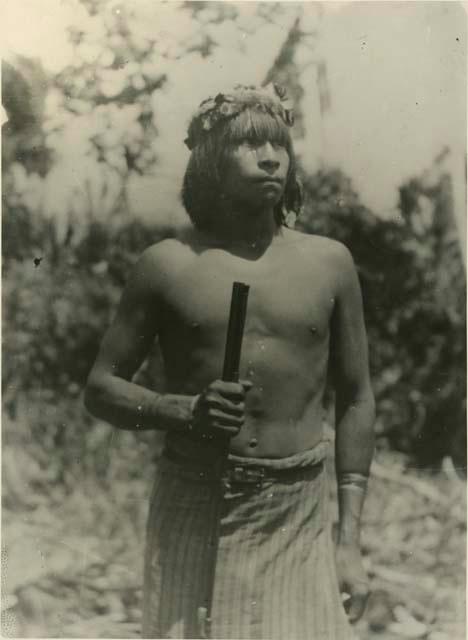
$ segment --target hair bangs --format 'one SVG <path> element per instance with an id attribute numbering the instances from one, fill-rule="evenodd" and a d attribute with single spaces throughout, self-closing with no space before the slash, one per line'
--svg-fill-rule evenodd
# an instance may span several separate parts
<path id="1" fill-rule="evenodd" d="M 287 125 L 283 122 L 279 116 L 256 108 L 247 108 L 226 123 L 223 138 L 226 145 L 231 147 L 240 145 L 244 142 L 261 145 L 267 142 L 284 147 L 290 151 L 291 149 L 291 140 L 289 131 Z"/>

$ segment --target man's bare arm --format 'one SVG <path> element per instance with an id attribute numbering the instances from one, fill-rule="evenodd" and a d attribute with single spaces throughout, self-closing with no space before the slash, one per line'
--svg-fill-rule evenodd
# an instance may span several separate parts
<path id="1" fill-rule="evenodd" d="M 125 289 L 114 320 L 103 340 L 98 356 L 89 376 L 85 393 L 85 406 L 93 414 L 119 428 L 130 430 L 154 429 L 175 430 L 202 429 L 208 432 L 220 432 L 228 436 L 236 435 L 244 420 L 244 405 L 245 393 L 250 387 L 250 382 L 228 383 L 218 380 L 209 385 L 198 395 L 166 394 L 147 389 L 132 382 L 132 378 L 147 355 L 160 328 L 161 318 L 161 283 L 165 278 L 158 247 L 154 247 L 144 253 L 133 270 Z"/>
<path id="2" fill-rule="evenodd" d="M 134 430 L 139 429 L 172 428 L 182 427 L 190 422 L 193 397 L 157 393 L 132 382 L 131 379 L 147 355 L 157 334 L 160 320 L 160 308 L 158 287 L 159 267 L 154 257 L 154 248 L 144 253 L 133 269 L 122 296 L 114 321 L 104 337 L 98 356 L 89 376 L 85 393 L 85 405 L 90 412 L 119 428 Z"/>
<path id="3" fill-rule="evenodd" d="M 361 293 L 357 274 L 350 254 L 344 247 L 340 247 L 337 294 L 332 322 L 331 349 L 332 358 L 331 363 L 336 395 L 336 469 L 338 481 L 339 516 L 338 565 L 343 590 L 351 595 L 349 615 L 352 621 L 358 619 L 363 611 L 368 592 L 367 579 L 361 563 L 359 546 L 361 513 L 365 495 L 365 486 L 374 449 L 374 434 L 375 404 L 370 382 L 367 342 L 364 323 Z"/>

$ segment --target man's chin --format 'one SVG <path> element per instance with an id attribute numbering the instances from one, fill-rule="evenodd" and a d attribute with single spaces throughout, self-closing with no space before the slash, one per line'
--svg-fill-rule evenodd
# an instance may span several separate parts
<path id="1" fill-rule="evenodd" d="M 256 215 L 263 215 L 266 208 L 270 208 L 273 209 L 281 200 L 283 194 L 275 190 L 266 190 L 261 194 L 254 197 L 248 198 L 245 197 L 236 199 L 233 203 L 233 209 L 245 212 L 249 211 L 249 215 L 255 216 Z"/>
<path id="2" fill-rule="evenodd" d="M 257 206 L 262 207 L 266 205 L 271 206 L 276 206 L 280 201 L 283 194 L 283 190 L 278 188 L 278 185 L 273 184 L 271 188 L 264 188 L 257 198 L 251 200 L 256 202 Z"/>
<path id="3" fill-rule="evenodd" d="M 265 210 L 269 209 L 273 210 L 279 202 L 279 198 L 272 198 L 270 199 L 266 198 L 258 202 L 246 204 L 244 206 L 245 210 L 249 211 L 250 215 L 257 216 L 264 215 Z"/>

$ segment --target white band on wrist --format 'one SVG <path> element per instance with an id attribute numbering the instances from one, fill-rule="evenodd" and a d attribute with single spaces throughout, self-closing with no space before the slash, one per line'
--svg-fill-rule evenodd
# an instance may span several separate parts
<path id="1" fill-rule="evenodd" d="M 187 425 L 187 430 L 190 432 L 194 430 L 194 425 L 193 423 L 195 415 L 195 409 L 197 404 L 200 397 L 200 395 L 197 395 L 192 398 L 190 405 L 190 417 L 189 421 Z"/>
<path id="2" fill-rule="evenodd" d="M 367 488 L 368 476 L 360 473 L 350 473 L 345 473 L 339 474 L 338 479 L 338 487 L 339 491 L 344 490 L 352 490 L 359 491 L 363 493 L 365 492 Z"/>
<path id="3" fill-rule="evenodd" d="M 197 396 L 194 396 L 191 402 L 190 409 L 192 416 L 193 419 L 195 408 L 196 406 L 200 397 L 200 395 L 195 395 Z"/>

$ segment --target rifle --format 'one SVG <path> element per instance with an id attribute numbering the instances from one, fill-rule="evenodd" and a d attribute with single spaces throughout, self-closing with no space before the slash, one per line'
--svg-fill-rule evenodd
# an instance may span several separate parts
<path id="1" fill-rule="evenodd" d="M 229 382 L 238 382 L 242 343 L 249 290 L 249 286 L 240 282 L 234 282 L 232 290 L 229 320 L 227 332 L 222 380 Z M 204 639 L 211 637 L 211 612 L 214 590 L 215 576 L 220 530 L 220 507 L 222 495 L 217 501 L 213 518 L 212 531 L 212 543 L 207 547 L 210 551 L 209 564 L 206 576 L 203 605 L 198 607 L 197 615 L 200 637 Z M 227 460 L 229 451 L 229 439 L 224 439 L 221 444 L 221 450 L 219 466 L 219 480 Z"/>

